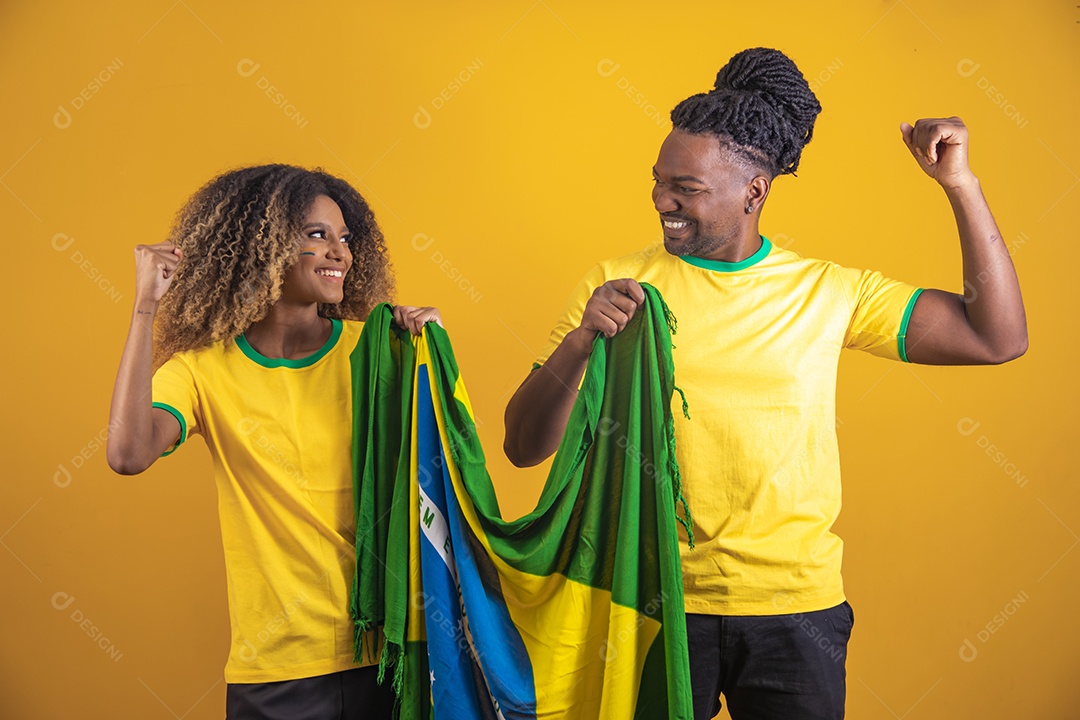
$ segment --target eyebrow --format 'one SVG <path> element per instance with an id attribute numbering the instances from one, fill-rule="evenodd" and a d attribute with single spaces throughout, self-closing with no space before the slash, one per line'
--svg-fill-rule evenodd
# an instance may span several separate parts
<path id="1" fill-rule="evenodd" d="M 694 176 L 684 175 L 682 176 L 677 176 L 670 179 L 674 182 L 692 182 L 703 185 L 707 184 L 705 181 Z M 659 177 L 655 167 L 654 166 L 652 170 L 653 175 Z"/>
<path id="2" fill-rule="evenodd" d="M 310 228 L 315 228 L 327 230 L 331 229 L 331 226 L 320 222 L 313 222 L 304 225 L 301 230 L 306 230 Z M 347 226 L 343 226 L 339 233 L 340 234 L 352 234 L 352 233 Z"/>

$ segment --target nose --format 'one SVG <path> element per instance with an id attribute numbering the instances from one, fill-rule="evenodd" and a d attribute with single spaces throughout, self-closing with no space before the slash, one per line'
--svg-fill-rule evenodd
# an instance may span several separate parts
<path id="1" fill-rule="evenodd" d="M 328 258 L 340 261 L 351 261 L 351 251 L 347 242 L 343 242 L 337 238 L 333 238 L 329 245 L 327 253 Z"/>
<path id="2" fill-rule="evenodd" d="M 666 186 L 660 183 L 656 183 L 653 188 L 652 193 L 652 200 L 657 211 L 661 213 L 667 213 L 677 211 L 680 207 L 675 197 Z"/>

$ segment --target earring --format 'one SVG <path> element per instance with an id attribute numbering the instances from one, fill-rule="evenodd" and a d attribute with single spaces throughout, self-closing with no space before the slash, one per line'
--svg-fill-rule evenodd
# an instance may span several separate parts
<path id="1" fill-rule="evenodd" d="M 748 214 L 752 214 L 754 210 L 754 208 L 752 204 L 747 204 L 745 208 L 745 213 Z"/>

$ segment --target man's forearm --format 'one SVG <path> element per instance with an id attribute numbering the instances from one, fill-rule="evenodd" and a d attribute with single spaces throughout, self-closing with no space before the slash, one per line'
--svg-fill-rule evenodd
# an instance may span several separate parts
<path id="1" fill-rule="evenodd" d="M 557 450 L 577 396 L 579 384 L 586 368 L 593 341 L 597 333 L 579 328 L 568 333 L 562 342 L 543 365 L 530 374 L 518 389 L 508 404 L 504 417 L 505 427 L 504 451 L 512 463 L 519 467 L 529 467 L 540 463 Z"/>
<path id="2" fill-rule="evenodd" d="M 965 312 L 972 329 L 984 344 L 991 356 L 1000 361 L 1017 357 L 1027 349 L 1026 320 L 1018 278 L 1011 257 L 982 192 L 978 180 L 973 177 L 970 183 L 946 190 L 956 218 L 962 252 L 965 295 Z"/>

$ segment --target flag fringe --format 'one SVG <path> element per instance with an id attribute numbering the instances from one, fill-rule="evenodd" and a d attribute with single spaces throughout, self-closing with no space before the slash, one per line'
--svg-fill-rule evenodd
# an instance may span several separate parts
<path id="1" fill-rule="evenodd" d="M 692 515 L 687 501 L 683 493 L 680 470 L 676 457 L 676 443 L 673 417 L 669 411 L 665 413 L 665 429 L 668 448 L 668 470 L 672 477 L 676 519 L 685 530 L 688 538 L 688 548 L 695 549 L 695 543 L 692 528 L 693 524 Z M 678 326 L 677 318 L 662 297 L 657 293 L 662 312 L 670 334 L 675 336 Z M 672 386 L 674 391 L 678 392 L 682 401 L 682 411 L 685 418 L 690 419 L 688 404 L 684 391 L 675 384 L 673 379 Z M 681 503 L 683 510 L 682 516 L 678 512 L 678 507 Z M 673 350 L 676 345 L 672 344 Z M 674 374 L 672 370 L 672 379 Z"/>

